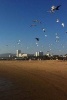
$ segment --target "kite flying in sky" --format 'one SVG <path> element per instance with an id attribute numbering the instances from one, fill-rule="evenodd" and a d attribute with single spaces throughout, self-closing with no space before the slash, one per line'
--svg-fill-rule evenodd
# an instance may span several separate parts
<path id="1" fill-rule="evenodd" d="M 34 38 L 38 41 L 39 41 L 39 38 Z"/>
<path id="2" fill-rule="evenodd" d="M 47 12 L 53 13 L 57 10 L 59 10 L 59 8 L 61 5 L 57 6 L 52 6 L 50 11 Z"/>

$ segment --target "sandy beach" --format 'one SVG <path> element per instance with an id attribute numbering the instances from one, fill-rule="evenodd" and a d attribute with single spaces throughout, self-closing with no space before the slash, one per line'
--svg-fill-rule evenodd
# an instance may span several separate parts
<path id="1" fill-rule="evenodd" d="M 0 100 L 67 100 L 67 61 L 45 60 L 43 61 L 0 61 Z"/>

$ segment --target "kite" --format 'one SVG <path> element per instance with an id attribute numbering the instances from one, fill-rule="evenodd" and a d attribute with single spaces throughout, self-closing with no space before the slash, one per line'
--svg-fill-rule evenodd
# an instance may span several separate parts
<path id="1" fill-rule="evenodd" d="M 60 24 L 64 27 L 64 23 Z"/>
<path id="2" fill-rule="evenodd" d="M 59 22 L 59 19 L 57 19 L 56 22 Z"/>
<path id="3" fill-rule="evenodd" d="M 44 31 L 42 32 L 45 32 L 45 28 L 41 29 Z"/>
<path id="4" fill-rule="evenodd" d="M 53 13 L 57 10 L 59 10 L 59 8 L 61 5 L 57 6 L 52 6 L 50 11 L 47 12 Z"/>
<path id="5" fill-rule="evenodd" d="M 36 26 L 36 24 L 32 24 L 30 27 Z"/>
<path id="6" fill-rule="evenodd" d="M 38 41 L 39 41 L 39 38 L 34 38 Z"/>

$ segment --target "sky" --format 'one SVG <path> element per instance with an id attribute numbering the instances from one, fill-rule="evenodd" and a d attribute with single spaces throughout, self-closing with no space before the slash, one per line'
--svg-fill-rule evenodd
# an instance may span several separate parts
<path id="1" fill-rule="evenodd" d="M 42 51 L 45 55 L 49 50 L 50 54 L 57 54 L 62 55 L 67 54 L 67 20 L 67 0 L 46 0 L 46 3 L 45 0 L 0 0 L 0 54 L 5 53 L 16 53 L 16 50 L 20 49 L 22 52 L 23 53 L 31 53 L 35 54 L 36 51 Z M 48 12 L 50 11 L 52 6 L 57 6 L 60 5 L 59 10 L 57 10 L 53 13 Z M 39 41 L 38 41 L 34 38 L 39 38 Z M 38 20 L 38 22 L 33 22 L 36 20 Z M 56 22 L 58 18 L 59 22 Z M 64 26 L 62 26 L 62 24 L 63 22 Z"/>

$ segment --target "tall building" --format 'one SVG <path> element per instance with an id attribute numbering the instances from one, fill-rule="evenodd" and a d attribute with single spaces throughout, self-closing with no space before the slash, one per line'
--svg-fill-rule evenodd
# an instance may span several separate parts
<path id="1" fill-rule="evenodd" d="M 16 50 L 16 56 L 19 57 L 19 55 L 21 52 L 21 50 Z"/>
<path id="2" fill-rule="evenodd" d="M 39 56 L 43 56 L 43 52 L 39 51 L 41 52 L 36 52 L 36 57 Z"/>

